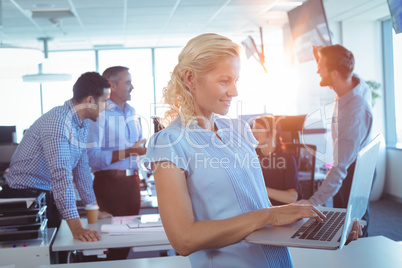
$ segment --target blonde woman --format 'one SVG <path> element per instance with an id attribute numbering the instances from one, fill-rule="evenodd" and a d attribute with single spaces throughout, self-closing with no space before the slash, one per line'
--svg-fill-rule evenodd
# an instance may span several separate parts
<path id="1" fill-rule="evenodd" d="M 246 243 L 243 239 L 250 233 L 267 225 L 284 225 L 304 217 L 313 218 L 322 221 L 324 215 L 312 205 L 300 205 L 294 204 L 277 207 L 270 207 L 261 171 L 255 151 L 256 142 L 249 128 L 239 121 L 220 118 L 216 115 L 224 115 L 228 112 L 232 99 L 237 96 L 236 84 L 240 72 L 239 46 L 226 37 L 214 34 L 204 34 L 190 40 L 179 55 L 178 63 L 164 92 L 164 99 L 172 109 L 165 115 L 169 125 L 151 138 L 147 153 L 147 161 L 152 163 L 161 218 L 170 243 L 178 253 L 185 256 L 189 255 L 192 267 L 291 267 L 292 263 L 287 247 L 266 246 Z"/>

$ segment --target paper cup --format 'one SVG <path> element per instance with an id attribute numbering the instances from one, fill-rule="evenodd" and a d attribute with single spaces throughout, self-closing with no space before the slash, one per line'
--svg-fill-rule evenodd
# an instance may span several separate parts
<path id="1" fill-rule="evenodd" d="M 88 205 L 85 207 L 88 223 L 88 224 L 92 224 L 97 223 L 98 219 L 98 217 L 99 207 L 96 205 Z"/>

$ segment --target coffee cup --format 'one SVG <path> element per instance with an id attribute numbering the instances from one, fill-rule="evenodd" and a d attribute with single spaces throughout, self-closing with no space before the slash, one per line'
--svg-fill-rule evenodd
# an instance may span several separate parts
<path id="1" fill-rule="evenodd" d="M 85 208 L 88 222 L 88 224 L 92 224 L 97 223 L 98 219 L 99 206 L 92 204 L 91 205 L 87 205 Z"/>

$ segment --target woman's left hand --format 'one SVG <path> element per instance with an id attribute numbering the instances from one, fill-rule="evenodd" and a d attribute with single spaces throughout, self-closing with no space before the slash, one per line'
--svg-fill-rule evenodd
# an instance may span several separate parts
<path id="1" fill-rule="evenodd" d="M 351 241 L 356 240 L 363 235 L 362 228 L 363 230 L 364 225 L 360 223 L 361 222 L 357 219 L 356 219 L 353 224 L 353 226 L 351 232 L 350 232 L 347 240 L 345 244 L 346 245 L 348 245 Z"/>

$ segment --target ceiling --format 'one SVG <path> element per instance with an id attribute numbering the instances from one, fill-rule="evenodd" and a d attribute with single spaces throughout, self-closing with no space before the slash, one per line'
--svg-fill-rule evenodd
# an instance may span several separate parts
<path id="1" fill-rule="evenodd" d="M 43 49 L 42 41 L 37 38 L 52 38 L 48 43 L 49 51 L 62 50 L 104 48 L 181 46 L 192 37 L 204 32 L 214 32 L 227 35 L 239 42 L 249 35 L 259 35 L 259 26 L 266 32 L 277 30 L 287 24 L 287 12 L 295 7 L 296 0 L 1 0 L 0 26 L 0 43 Z M 389 16 L 388 6 L 386 0 L 324 0 L 324 5 L 327 17 L 330 22 L 345 20 L 377 20 Z M 300 4 L 307 0 L 299 0 Z"/>

